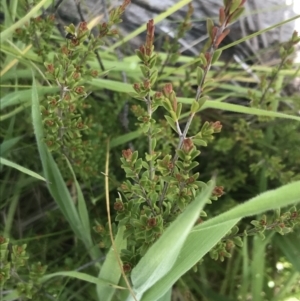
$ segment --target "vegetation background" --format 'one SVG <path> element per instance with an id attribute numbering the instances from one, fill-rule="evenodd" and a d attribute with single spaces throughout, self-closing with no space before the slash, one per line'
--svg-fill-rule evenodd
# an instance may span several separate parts
<path id="1" fill-rule="evenodd" d="M 182 109 L 177 121 L 182 129 L 187 123 L 202 75 L 206 98 L 196 111 L 188 132 L 190 137 L 200 137 L 193 172 L 187 174 L 194 176 L 199 173 L 201 192 L 193 203 L 196 193 L 185 201 L 163 229 L 157 228 L 161 239 L 153 238 L 153 248 L 143 248 L 137 243 L 131 247 L 121 220 L 128 217 L 121 214 L 128 195 L 124 186 L 131 178 L 127 169 L 128 149 L 137 150 L 146 167 L 151 160 L 158 169 L 160 160 L 174 154 L 179 138 L 166 114 L 172 117 L 172 109 L 160 105 L 153 115 L 152 129 L 160 157 L 147 159 L 149 153 L 149 137 L 145 112 L 147 105 L 138 99 L 144 92 L 136 84 L 144 85 L 145 71 L 141 66 L 147 60 L 131 50 L 144 44 L 150 32 L 146 25 L 130 30 L 130 5 L 127 1 L 92 19 L 86 19 L 84 5 L 79 3 L 74 6 L 82 22 L 77 26 L 62 27 L 60 7 L 49 1 L 1 1 L 1 10 L 5 15 L 1 27 L 1 186 L 0 203 L 3 220 L 0 239 L 0 268 L 1 300 L 211 300 L 259 300 L 293 301 L 300 300 L 300 257 L 299 208 L 293 205 L 299 202 L 300 159 L 299 126 L 300 116 L 299 63 L 293 60 L 299 39 L 293 31 L 285 31 L 289 43 L 272 43 L 256 49 L 248 46 L 263 34 L 296 20 L 299 16 L 239 37 L 234 35 L 239 24 L 234 22 L 232 33 L 223 40 L 218 49 L 225 50 L 204 77 L 200 70 L 204 60 L 198 45 L 182 52 L 182 38 L 195 33 L 191 26 L 196 20 L 191 5 L 179 10 L 190 1 L 180 1 L 156 16 L 153 24 L 179 14 L 180 21 L 171 23 L 174 37 L 154 33 L 154 53 L 158 53 L 151 74 L 157 74 L 150 91 L 163 91 L 165 96 L 170 82 Z M 212 29 L 209 21 L 198 31 L 207 38 L 199 45 L 203 47 Z M 142 221 L 149 207 L 137 208 L 137 220 Z M 241 5 L 243 1 L 224 1 L 224 6 Z M 218 24 L 220 14 L 218 9 L 212 23 Z M 90 30 L 101 39 L 95 40 L 88 34 Z M 116 36 L 118 26 L 125 36 Z M 149 231 L 149 220 L 150 212 L 145 226 Z M 125 24 L 118 23 L 123 14 Z M 115 246 L 110 249 L 113 236 Z M 138 237 L 136 232 L 131 232 L 132 237 Z M 131 189 L 136 189 L 134 180 Z"/>

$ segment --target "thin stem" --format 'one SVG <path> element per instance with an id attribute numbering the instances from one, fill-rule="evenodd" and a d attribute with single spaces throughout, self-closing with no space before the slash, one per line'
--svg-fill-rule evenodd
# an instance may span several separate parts
<path id="1" fill-rule="evenodd" d="M 219 37 L 223 32 L 226 27 L 227 22 L 228 20 L 228 16 L 224 21 L 222 25 L 219 27 L 210 47 L 208 53 L 209 53 L 206 67 L 204 69 L 204 74 L 197 88 L 195 99 L 198 103 L 203 91 L 203 86 L 208 73 L 211 67 L 213 55 L 216 50 L 217 50 L 218 46 L 216 43 Z M 178 159 L 178 153 L 177 151 L 181 149 L 184 141 L 186 138 L 189 129 L 193 119 L 195 115 L 195 113 L 191 113 L 185 126 L 184 130 L 182 134 L 179 138 L 179 142 L 172 160 L 173 166 L 171 173 L 172 176 L 173 174 L 176 162 Z M 169 187 L 169 183 L 165 182 L 162 193 L 160 197 L 159 204 L 160 211 L 162 211 L 162 204 L 166 194 Z"/>
<path id="2" fill-rule="evenodd" d="M 286 58 L 283 58 L 280 63 L 276 71 L 271 78 L 268 83 L 268 85 L 264 91 L 264 92 L 260 100 L 260 103 L 262 103 L 265 98 L 267 93 L 270 89 L 274 81 L 277 77 L 280 71 L 284 64 Z"/>
<path id="3" fill-rule="evenodd" d="M 113 235 L 112 224 L 110 210 L 109 188 L 109 181 L 108 177 L 109 171 L 109 153 L 110 155 L 109 146 L 109 142 L 107 145 L 106 157 L 105 172 L 105 187 L 106 205 L 108 221 L 109 232 L 114 254 L 118 263 L 120 270 L 127 286 L 130 293 L 135 301 L 137 301 L 137 299 L 128 279 L 123 268 L 123 264 L 119 255 L 121 251 L 117 248 Z"/>
<path id="4" fill-rule="evenodd" d="M 136 180 L 137 184 L 138 184 L 142 191 L 142 196 L 145 200 L 147 203 L 147 204 L 151 210 L 154 216 L 156 216 L 157 215 L 152 205 L 151 201 L 147 196 L 147 194 L 143 186 L 140 182 L 140 179 L 137 174 Z"/>
<path id="5" fill-rule="evenodd" d="M 148 138 L 148 150 L 149 156 L 151 156 L 153 152 L 152 137 L 152 123 L 150 126 L 147 134 Z M 148 94 L 146 100 L 147 106 L 147 110 L 150 122 L 151 124 L 152 112 L 152 108 L 150 94 Z M 154 163 L 152 159 L 151 159 L 149 163 L 150 167 L 149 171 L 149 175 L 150 181 L 152 181 L 154 177 Z"/>

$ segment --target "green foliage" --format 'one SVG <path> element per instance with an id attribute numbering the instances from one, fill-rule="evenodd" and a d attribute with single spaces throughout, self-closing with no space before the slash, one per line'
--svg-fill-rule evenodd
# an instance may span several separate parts
<path id="1" fill-rule="evenodd" d="M 209 18 L 206 24 L 209 38 L 202 52 L 195 59 L 179 55 L 179 41 L 191 27 L 193 9 L 190 4 L 173 40 L 165 39 L 161 52 L 155 52 L 155 22 L 151 19 L 146 26 L 146 42 L 136 50 L 136 56 L 127 56 L 122 62 L 111 51 L 138 33 L 141 28 L 121 40 L 115 26 L 121 22 L 121 15 L 131 1 L 125 0 L 120 6 L 111 10 L 107 22 L 101 22 L 92 34 L 91 22 L 65 26 L 65 37 L 60 37 L 56 29 L 54 14 L 41 18 L 39 10 L 47 1 L 33 4 L 32 8 L 14 1 L 3 6 L 7 16 L 1 36 L 2 83 L 1 144 L 1 171 L 4 177 L 1 186 L 1 209 L 7 216 L 0 242 L 0 270 L 1 300 L 70 300 L 171 300 L 171 292 L 190 296 L 190 300 L 245 300 L 249 294 L 256 300 L 281 300 L 299 291 L 296 285 L 299 278 L 299 267 L 293 258 L 298 246 L 292 238 L 298 236 L 300 219 L 299 202 L 300 161 L 298 142 L 299 123 L 297 95 L 282 96 L 290 79 L 296 74 L 291 59 L 299 39 L 296 31 L 287 43 L 280 45 L 280 63 L 272 69 L 266 67 L 256 71 L 260 82 L 253 88 L 225 84 L 226 76 L 215 73 L 211 66 L 224 67 L 229 79 L 250 80 L 237 68 L 226 69 L 220 60 L 223 48 L 219 45 L 229 33 L 229 25 L 243 13 L 245 0 L 226 1 L 219 11 L 218 26 Z M 274 262 L 283 262 L 288 266 L 288 260 L 295 265 L 295 269 L 288 267 L 280 280 L 274 276 Z M 182 0 L 155 19 L 160 20 L 190 1 Z M 49 210 L 40 217 L 37 209 L 52 203 L 59 210 Z M 43 220 L 26 229 L 26 219 L 33 213 L 34 218 Z M 104 176 L 109 178 L 110 187 L 102 183 L 105 162 L 111 169 Z M 116 42 L 105 51 L 103 47 L 112 37 Z M 277 287 L 272 291 L 265 279 L 271 279 Z M 248 100 L 250 107 L 239 104 L 241 98 Z M 112 160 L 107 162 L 107 146 L 111 140 L 109 150 Z M 121 71 L 126 73 L 128 82 L 123 82 Z M 114 199 L 110 209 L 109 196 Z M 105 210 L 105 199 L 107 204 L 108 220 Z M 237 104 L 228 103 L 233 97 Z M 29 264 L 29 255 L 35 262 Z"/>
<path id="2" fill-rule="evenodd" d="M 47 270 L 47 266 L 44 266 L 39 262 L 34 263 L 29 266 L 27 262 L 28 262 L 29 257 L 26 251 L 26 244 L 20 245 L 13 245 L 9 244 L 9 240 L 1 236 L 0 239 L 0 249 L 1 255 L 0 259 L 1 271 L 0 276 L 1 274 L 0 284 L 1 290 L 5 287 L 10 287 L 17 280 L 17 291 L 19 296 L 32 300 L 41 300 L 39 297 L 39 291 L 41 288 L 40 280 Z"/>

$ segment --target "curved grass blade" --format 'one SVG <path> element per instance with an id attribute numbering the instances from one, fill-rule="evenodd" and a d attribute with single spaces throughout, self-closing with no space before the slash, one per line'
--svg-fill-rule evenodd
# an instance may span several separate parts
<path id="1" fill-rule="evenodd" d="M 98 277 L 114 284 L 117 285 L 120 279 L 121 275 L 120 267 L 119 267 L 115 252 L 112 247 L 111 247 L 106 257 L 106 259 L 102 266 Z M 107 286 L 107 284 L 99 284 L 97 287 L 97 292 L 99 300 L 111 301 L 113 296 L 115 292 L 115 287 L 111 286 Z M 126 247 L 127 240 L 123 238 L 125 227 L 120 227 L 117 234 L 115 238 L 115 243 L 116 247 L 119 252 Z"/>
<path id="2" fill-rule="evenodd" d="M 141 300 L 144 301 L 149 301 L 156 300 L 166 292 L 180 277 L 194 266 L 206 253 L 210 251 L 215 244 L 223 238 L 234 225 L 244 217 L 256 215 L 269 210 L 294 204 L 300 202 L 300 189 L 299 191 L 300 180 L 283 186 L 277 189 L 265 192 L 234 208 L 207 221 L 202 224 L 195 227 L 194 228 L 187 238 L 183 246 L 176 262 L 170 271 L 147 291 L 146 291 Z"/>
<path id="3" fill-rule="evenodd" d="M 43 177 L 35 172 L 32 171 L 18 164 L 4 158 L 0 157 L 0 164 L 7 165 L 5 166 L 11 167 L 18 170 L 23 173 L 28 175 L 39 180 L 41 180 L 47 182 L 47 180 Z"/>
<path id="4" fill-rule="evenodd" d="M 50 274 L 44 276 L 40 279 L 40 283 L 43 283 L 50 279 L 54 277 L 59 277 L 59 276 L 75 278 L 81 280 L 98 285 L 102 284 L 103 285 L 109 286 L 120 289 L 126 289 L 126 288 L 119 286 L 116 285 L 105 280 L 90 275 L 85 273 L 74 271 L 61 271 L 63 272 L 58 272 Z"/>
<path id="5" fill-rule="evenodd" d="M 32 95 L 32 120 L 38 148 L 45 176 L 48 182 L 48 187 L 49 191 L 59 207 L 69 224 L 75 234 L 84 244 L 92 259 L 94 260 L 100 257 L 101 254 L 98 248 L 95 247 L 91 239 L 91 235 L 86 232 L 86 226 L 82 224 L 82 222 L 74 203 L 69 191 L 66 185 L 58 167 L 52 156 L 46 146 L 43 140 L 44 136 L 38 94 L 37 92 L 35 79 L 33 76 Z"/>
<path id="6" fill-rule="evenodd" d="M 166 230 L 153 246 L 152 245 L 146 254 L 132 271 L 131 279 L 133 284 L 133 288 L 136 294 L 138 299 L 140 299 L 144 292 L 156 283 L 160 282 L 160 279 L 170 271 L 176 261 L 182 247 L 184 246 L 186 239 L 199 216 L 200 212 L 211 195 L 215 183 L 214 179 L 207 188 L 203 190 L 189 206 L 185 210 Z M 169 288 L 168 286 L 162 293 L 159 297 L 163 296 Z"/>

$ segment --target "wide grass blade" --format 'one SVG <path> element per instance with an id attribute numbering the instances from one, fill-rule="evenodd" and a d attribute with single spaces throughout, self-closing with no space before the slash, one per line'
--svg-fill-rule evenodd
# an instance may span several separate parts
<path id="1" fill-rule="evenodd" d="M 264 289 L 264 284 L 266 277 L 266 268 L 267 270 L 265 259 L 266 249 L 267 245 L 270 241 L 274 233 L 268 233 L 266 239 L 262 241 L 258 236 L 255 236 L 253 242 L 252 258 L 250 267 L 251 273 L 251 295 L 254 300 L 261 301 L 266 299 L 261 294 Z"/>
<path id="2" fill-rule="evenodd" d="M 120 252 L 121 250 L 126 248 L 127 240 L 123 238 L 124 234 L 125 227 L 120 227 L 117 234 L 115 238 L 115 245 L 118 250 L 113 250 L 113 247 L 111 247 L 102 266 L 98 277 L 116 285 L 118 284 L 121 276 L 121 271 L 118 262 L 116 258 L 116 252 Z M 98 300 L 111 301 L 113 296 L 115 292 L 115 287 L 105 284 L 101 284 L 97 286 Z"/>
<path id="3" fill-rule="evenodd" d="M 229 221 L 197 231 L 198 232 L 193 231 L 190 233 L 185 242 L 175 263 L 170 271 L 162 278 L 157 282 L 147 291 L 146 291 L 140 301 L 152 301 L 156 300 L 166 293 L 169 288 L 184 274 L 189 270 L 208 252 L 212 249 L 221 238 L 225 236 L 228 232 L 240 219 L 235 219 L 230 221 Z M 174 247 L 169 244 L 169 251 Z"/>
<path id="4" fill-rule="evenodd" d="M 44 136 L 43 131 L 43 124 L 41 119 L 41 115 L 38 96 L 35 79 L 33 77 L 32 94 L 32 120 L 38 148 L 45 176 L 48 182 L 48 188 L 53 198 L 56 202 L 75 234 L 84 244 L 92 259 L 96 259 L 100 257 L 101 254 L 97 248 L 95 248 L 91 238 L 90 231 L 87 232 L 86 224 L 83 224 L 79 214 L 58 167 L 51 154 L 48 150 L 43 140 Z"/>
<path id="5" fill-rule="evenodd" d="M 255 108 L 247 107 L 240 105 L 232 104 L 219 101 L 206 101 L 203 106 L 202 110 L 210 108 L 215 109 L 233 112 L 261 116 L 275 117 L 282 118 L 291 119 L 295 120 L 300 121 L 300 117 L 283 113 Z M 130 93 L 134 93 L 132 86 L 126 83 L 120 83 L 116 81 L 109 80 L 103 79 L 93 79 L 92 85 L 98 88 L 105 88 L 117 92 Z M 183 103 L 190 104 L 194 101 L 194 98 L 184 98 L 178 97 L 178 101 Z M 245 92 L 245 88 L 240 88 L 244 90 Z"/>
<path id="6" fill-rule="evenodd" d="M 222 239 L 237 222 L 244 217 L 256 215 L 269 210 L 294 204 L 300 201 L 300 189 L 299 191 L 300 180 L 283 186 L 277 189 L 263 193 L 238 206 L 195 227 L 194 228 L 187 238 L 182 248 L 177 260 L 170 271 L 147 291 L 146 291 L 141 300 L 144 301 L 151 301 L 156 300 L 164 294 L 182 275 L 193 267 L 206 253 L 210 251 L 215 244 Z M 171 244 L 168 248 L 172 249 Z"/>
<path id="7" fill-rule="evenodd" d="M 152 245 L 144 257 L 139 262 L 132 272 L 131 279 L 133 284 L 133 288 L 136 294 L 138 299 L 141 297 L 144 292 L 160 280 L 165 275 L 170 271 L 176 261 L 181 249 L 185 243 L 186 239 L 199 216 L 200 212 L 211 195 L 215 181 L 212 181 L 210 185 L 197 196 L 196 198 L 185 210 L 166 230 L 154 245 Z M 163 295 L 167 292 L 168 288 L 165 289 L 159 297 Z"/>

